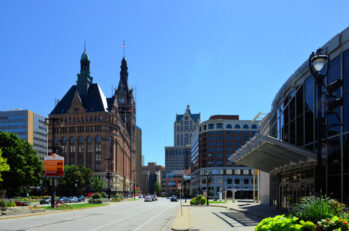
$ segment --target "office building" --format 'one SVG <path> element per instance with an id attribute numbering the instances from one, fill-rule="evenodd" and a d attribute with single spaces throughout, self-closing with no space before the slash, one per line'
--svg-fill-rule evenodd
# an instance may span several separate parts
<path id="1" fill-rule="evenodd" d="M 23 138 L 29 143 L 33 145 L 33 148 L 37 153 L 42 161 L 47 154 L 48 149 L 47 146 L 47 128 L 45 124 L 45 117 L 29 110 L 24 110 L 16 109 L 14 110 L 4 111 L 0 111 L 0 131 L 4 131 L 17 134 L 19 138 Z"/>
<path id="2" fill-rule="evenodd" d="M 155 191 L 155 183 L 158 182 L 161 186 L 162 176 L 162 172 L 163 172 L 165 168 L 163 166 L 159 165 L 158 165 L 154 162 L 149 162 L 147 166 L 142 166 L 142 182 L 141 189 L 143 194 L 153 194 Z"/>
<path id="3" fill-rule="evenodd" d="M 176 115 L 176 119 L 174 123 L 174 146 L 177 147 L 184 147 L 188 145 L 190 145 L 191 139 L 192 141 L 192 136 L 194 132 L 200 123 L 200 113 L 194 114 L 191 113 L 190 109 L 190 105 L 187 105 L 187 106 L 186 110 L 184 114 L 178 114 Z"/>
<path id="4" fill-rule="evenodd" d="M 319 91 L 316 81 L 309 69 L 309 59 L 305 61 L 289 78 L 280 89 L 274 99 L 270 113 L 264 118 L 261 124 L 261 132 L 234 154 L 229 160 L 264 171 L 270 183 L 269 196 L 264 198 L 269 204 L 285 208 L 292 207 L 297 201 L 301 197 L 318 193 L 325 194 L 347 203 L 349 202 L 349 79 L 349 27 L 342 32 L 334 37 L 322 47 L 326 49 L 330 59 L 328 73 L 324 80 L 324 87 L 320 90 L 327 93 L 320 95 L 321 100 L 317 100 Z M 335 105 L 330 101 L 338 96 L 345 99 Z M 329 86 L 336 81 L 341 82 L 336 89 L 330 90 Z M 319 121 L 321 125 L 320 131 L 316 125 Z M 317 136 L 323 137 L 319 143 Z M 322 102 L 322 111 L 318 103 Z M 317 164 L 322 159 L 322 165 Z M 323 116 L 318 117 L 318 113 Z"/>
<path id="5" fill-rule="evenodd" d="M 227 191 L 228 198 L 232 196 L 232 192 L 235 188 L 236 194 L 236 198 L 252 198 L 253 186 L 253 169 L 242 165 L 238 165 L 228 160 L 230 156 L 258 132 L 258 122 L 254 122 L 250 120 L 239 120 L 239 115 L 214 115 L 209 118 L 209 120 L 202 122 L 194 135 L 192 143 L 191 167 L 191 179 L 190 190 L 193 195 L 197 195 L 207 191 L 208 185 L 209 196 L 218 198 L 219 192 Z"/>

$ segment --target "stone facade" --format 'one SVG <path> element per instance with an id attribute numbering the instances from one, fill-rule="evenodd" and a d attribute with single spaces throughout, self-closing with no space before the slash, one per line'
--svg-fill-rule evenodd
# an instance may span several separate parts
<path id="1" fill-rule="evenodd" d="M 56 152 L 65 157 L 65 165 L 81 165 L 92 169 L 94 175 L 104 180 L 106 189 L 109 186 L 112 192 L 130 192 L 132 189 L 132 183 L 135 178 L 135 158 L 136 148 L 135 139 L 136 119 L 135 104 L 132 91 L 128 87 L 128 71 L 126 59 L 122 58 L 119 86 L 111 98 L 106 98 L 103 93 L 98 84 L 92 82 L 89 69 L 90 61 L 85 50 L 81 58 L 81 70 L 78 76 L 77 84 L 72 86 L 63 98 L 55 107 L 49 116 L 50 120 L 48 137 L 50 145 L 54 135 L 54 148 Z M 107 179 L 108 171 L 112 177 Z"/>

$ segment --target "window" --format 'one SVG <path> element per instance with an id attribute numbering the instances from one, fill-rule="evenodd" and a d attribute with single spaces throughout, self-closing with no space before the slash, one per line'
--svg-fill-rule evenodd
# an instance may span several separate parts
<path id="1" fill-rule="evenodd" d="M 244 179 L 244 184 L 249 184 L 249 179 Z"/>
<path id="2" fill-rule="evenodd" d="M 232 136 L 226 136 L 226 140 L 232 140 Z"/>
<path id="3" fill-rule="evenodd" d="M 243 171 L 243 175 L 249 175 L 249 170 L 248 169 L 244 169 Z"/>
<path id="4" fill-rule="evenodd" d="M 235 169 L 234 172 L 235 175 L 240 175 L 241 174 L 241 170 L 239 169 Z"/>
<path id="5" fill-rule="evenodd" d="M 228 178 L 230 179 L 227 179 L 227 184 L 232 184 L 232 179 Z"/>
<path id="6" fill-rule="evenodd" d="M 214 129 L 214 124 L 208 124 L 208 129 Z"/>
<path id="7" fill-rule="evenodd" d="M 217 151 L 223 151 L 223 148 L 219 147 L 218 146 Z"/>
<path id="8" fill-rule="evenodd" d="M 78 139 L 79 144 L 80 144 L 84 143 L 84 139 L 83 136 L 80 136 Z"/>
<path id="9" fill-rule="evenodd" d="M 216 165 L 219 166 L 223 166 L 223 161 L 221 160 L 217 160 Z"/>
<path id="10" fill-rule="evenodd" d="M 208 135 L 214 135 L 214 133 L 215 132 L 212 131 L 208 132 Z"/>
<path id="11" fill-rule="evenodd" d="M 234 145 L 236 147 L 240 147 L 241 145 L 241 143 L 239 142 L 235 142 Z"/>
<path id="12" fill-rule="evenodd" d="M 246 124 L 244 124 L 243 127 L 243 129 L 249 129 L 249 126 Z"/>
<path id="13" fill-rule="evenodd" d="M 208 166 L 214 166 L 214 161 L 208 161 Z"/>
<path id="14" fill-rule="evenodd" d="M 236 135 L 240 135 L 242 133 L 239 131 L 234 131 L 235 136 Z"/>
<path id="15" fill-rule="evenodd" d="M 214 146 L 214 143 L 213 142 L 209 142 L 208 145 L 209 146 Z"/>
<path id="16" fill-rule="evenodd" d="M 92 143 L 92 137 L 90 136 L 87 137 L 87 142 L 90 143 Z"/>
<path id="17" fill-rule="evenodd" d="M 226 151 L 230 152 L 234 150 L 230 147 L 228 147 L 227 146 Z"/>
<path id="18" fill-rule="evenodd" d="M 232 134 L 232 131 L 226 131 L 226 134 Z"/>
<path id="19" fill-rule="evenodd" d="M 223 128 L 223 123 L 217 123 L 216 126 L 217 129 L 219 129 Z"/>
<path id="20" fill-rule="evenodd" d="M 231 157 L 232 155 L 232 153 L 227 153 L 226 156 L 227 159 Z"/>
<path id="21" fill-rule="evenodd" d="M 232 146 L 232 142 L 226 142 L 227 147 L 228 146 Z"/>
<path id="22" fill-rule="evenodd" d="M 75 137 L 71 137 L 70 139 L 70 143 L 73 144 L 75 143 Z"/>
<path id="23" fill-rule="evenodd" d="M 240 129 L 242 127 L 238 124 L 236 124 L 234 128 L 236 129 Z"/>
<path id="24" fill-rule="evenodd" d="M 239 136 L 235 136 L 235 140 L 237 141 L 240 141 L 241 139 L 241 137 Z"/>
<path id="25" fill-rule="evenodd" d="M 216 142 L 217 147 L 218 146 L 222 146 L 222 142 Z"/>
<path id="26" fill-rule="evenodd" d="M 235 184 L 240 184 L 240 179 L 235 179 Z"/>
<path id="27" fill-rule="evenodd" d="M 217 131 L 216 134 L 218 135 L 222 135 L 223 133 L 223 131 Z"/>
<path id="28" fill-rule="evenodd" d="M 209 142 L 210 141 L 213 141 L 214 139 L 214 137 L 208 137 Z"/>
<path id="29" fill-rule="evenodd" d="M 101 136 L 96 136 L 96 143 L 100 143 L 101 141 Z"/>
<path id="30" fill-rule="evenodd" d="M 208 151 L 210 152 L 214 151 L 214 148 L 209 148 Z"/>
<path id="31" fill-rule="evenodd" d="M 231 175 L 232 173 L 232 169 L 227 169 L 226 171 L 226 175 Z"/>
<path id="32" fill-rule="evenodd" d="M 96 144 L 96 152 L 101 152 L 101 144 Z"/>
<path id="33" fill-rule="evenodd" d="M 216 139 L 219 140 L 223 140 L 223 136 L 217 136 Z"/>
<path id="34" fill-rule="evenodd" d="M 221 153 L 217 153 L 216 156 L 218 158 L 223 158 L 223 154 Z"/>
<path id="35" fill-rule="evenodd" d="M 228 129 L 232 129 L 232 125 L 231 124 L 227 124 L 226 127 Z"/>
<path id="36" fill-rule="evenodd" d="M 251 127 L 251 129 L 257 129 L 257 125 L 253 124 Z"/>

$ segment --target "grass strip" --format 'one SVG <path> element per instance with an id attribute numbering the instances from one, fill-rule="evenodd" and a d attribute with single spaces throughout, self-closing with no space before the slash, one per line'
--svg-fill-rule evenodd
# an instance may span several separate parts
<path id="1" fill-rule="evenodd" d="M 85 203 L 83 204 L 70 204 L 69 207 L 64 205 L 59 205 L 59 206 L 55 208 L 51 208 L 51 206 L 43 206 L 40 208 L 43 208 L 51 210 L 66 210 L 77 209 L 88 208 L 97 207 L 106 206 L 110 204 L 95 204 Z"/>

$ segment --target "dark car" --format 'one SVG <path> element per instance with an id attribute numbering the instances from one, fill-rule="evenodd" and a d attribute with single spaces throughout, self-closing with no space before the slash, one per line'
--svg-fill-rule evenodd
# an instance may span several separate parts
<path id="1" fill-rule="evenodd" d="M 78 198 L 78 202 L 84 202 L 85 201 L 85 197 L 83 195 L 79 197 Z"/>
<path id="2" fill-rule="evenodd" d="M 41 201 L 40 199 L 40 204 L 50 204 L 51 202 L 51 197 L 47 197 L 43 198 Z"/>
<path id="3" fill-rule="evenodd" d="M 177 197 L 176 196 L 172 196 L 171 198 L 171 202 L 177 202 Z"/>

